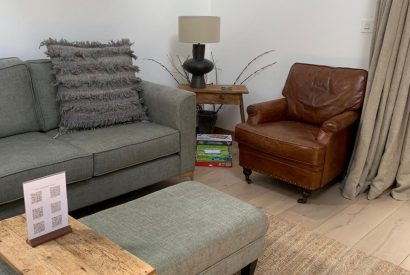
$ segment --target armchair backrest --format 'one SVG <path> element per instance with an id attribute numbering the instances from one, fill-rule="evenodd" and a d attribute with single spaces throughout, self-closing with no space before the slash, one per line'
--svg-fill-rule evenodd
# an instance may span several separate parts
<path id="1" fill-rule="evenodd" d="M 298 121 L 319 125 L 334 116 L 346 111 L 357 110 L 361 108 L 366 87 L 367 75 L 367 71 L 362 69 L 340 68 L 325 66 L 307 64 L 295 63 L 291 68 L 284 88 L 282 93 L 286 97 L 288 105 L 287 115 L 288 119 Z"/>

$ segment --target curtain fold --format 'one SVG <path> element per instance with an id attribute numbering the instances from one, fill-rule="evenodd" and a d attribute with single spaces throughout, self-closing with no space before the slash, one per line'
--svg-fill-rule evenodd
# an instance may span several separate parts
<path id="1" fill-rule="evenodd" d="M 366 94 L 355 146 L 343 187 L 343 196 L 352 199 L 362 192 L 369 190 L 368 199 L 374 199 L 393 186 L 392 195 L 395 199 L 404 200 L 410 199 L 410 144 L 409 124 L 410 102 L 409 94 L 410 80 L 410 54 L 409 50 L 410 34 L 410 17 L 409 0 L 379 0 L 376 15 L 375 31 L 372 42 L 369 74 Z"/>

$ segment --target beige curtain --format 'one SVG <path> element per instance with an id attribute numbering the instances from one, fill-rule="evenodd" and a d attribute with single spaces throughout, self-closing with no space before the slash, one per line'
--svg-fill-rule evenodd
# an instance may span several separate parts
<path id="1" fill-rule="evenodd" d="M 410 51 L 409 47 L 410 35 L 410 17 L 409 0 L 379 0 L 375 23 L 375 32 L 373 37 L 367 90 L 354 151 L 343 187 L 343 196 L 352 199 L 362 192 L 368 191 L 368 199 L 374 199 L 392 186 L 391 193 L 394 198 L 400 200 L 410 200 L 410 128 L 409 124 L 410 102 L 409 90 L 410 84 Z"/>

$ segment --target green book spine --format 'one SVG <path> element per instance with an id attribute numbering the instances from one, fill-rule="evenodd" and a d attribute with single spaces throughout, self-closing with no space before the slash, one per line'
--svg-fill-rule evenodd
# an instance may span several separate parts
<path id="1" fill-rule="evenodd" d="M 213 141 L 209 140 L 209 141 L 202 140 L 198 140 L 197 143 L 197 144 L 202 145 L 213 145 L 228 146 L 232 145 L 232 141 Z"/>
<path id="2" fill-rule="evenodd" d="M 232 157 L 230 156 L 197 156 L 196 159 L 198 161 L 207 161 L 205 162 L 214 161 L 219 161 L 221 162 L 232 161 Z"/>
<path id="3" fill-rule="evenodd" d="M 196 155 L 199 156 L 209 156 L 224 157 L 230 156 L 230 153 L 229 146 L 206 145 L 205 145 L 197 145 Z"/>

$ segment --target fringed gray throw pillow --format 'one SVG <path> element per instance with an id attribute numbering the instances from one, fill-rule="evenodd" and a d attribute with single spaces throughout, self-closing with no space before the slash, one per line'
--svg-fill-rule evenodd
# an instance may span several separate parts
<path id="1" fill-rule="evenodd" d="M 57 101 L 59 102 L 61 118 L 59 125 L 61 133 L 83 129 L 98 128 L 120 123 L 145 120 L 146 114 L 140 95 L 141 90 L 140 81 L 135 75 L 139 68 L 132 65 L 132 58 L 136 58 L 130 47 L 132 45 L 128 39 L 123 39 L 119 41 L 112 41 L 106 44 L 95 42 L 70 42 L 63 40 L 48 39 L 42 42 L 40 46 L 46 45 L 47 49 L 46 54 L 50 57 L 58 86 Z"/>

